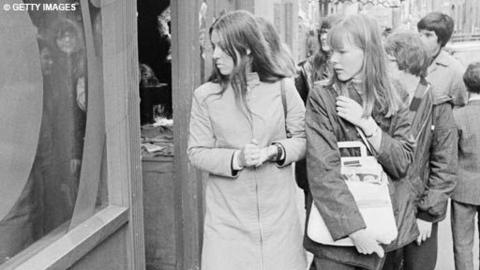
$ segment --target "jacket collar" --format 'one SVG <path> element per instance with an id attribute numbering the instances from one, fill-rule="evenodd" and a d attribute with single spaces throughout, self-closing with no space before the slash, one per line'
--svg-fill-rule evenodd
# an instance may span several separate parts
<path id="1" fill-rule="evenodd" d="M 331 87 L 337 94 L 338 95 L 345 95 L 349 96 L 353 94 L 354 95 L 358 95 L 358 97 L 361 97 L 361 90 L 360 92 L 361 86 L 361 82 L 348 81 L 347 83 L 333 83 Z"/>
<path id="2" fill-rule="evenodd" d="M 447 53 L 442 48 L 440 52 L 438 55 L 434 60 L 428 69 L 428 73 L 430 73 L 437 69 L 438 66 L 446 67 L 449 65 L 449 61 Z"/>

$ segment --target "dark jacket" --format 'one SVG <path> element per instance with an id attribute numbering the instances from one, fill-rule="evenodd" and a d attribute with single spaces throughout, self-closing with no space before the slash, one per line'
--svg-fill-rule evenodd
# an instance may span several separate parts
<path id="1" fill-rule="evenodd" d="M 311 92 L 307 103 L 306 122 L 307 146 L 307 169 L 310 194 L 321 214 L 334 240 L 345 238 L 350 234 L 366 227 L 354 199 L 345 184 L 340 173 L 340 155 L 337 145 L 337 141 L 344 141 L 361 140 L 354 126 L 337 115 L 335 102 L 338 94 L 334 87 L 324 86 L 317 83 Z M 372 112 L 372 116 L 382 131 L 381 145 L 376 157 L 389 177 L 390 181 L 400 179 L 404 177 L 413 159 L 414 141 L 410 131 L 410 122 L 408 118 L 408 108 L 402 105 L 396 114 L 388 118 L 376 109 Z M 317 244 L 312 241 L 306 235 L 304 243 L 305 248 L 317 256 L 347 264 L 358 266 L 368 269 L 374 269 L 378 267 L 379 259 L 377 255 L 362 255 L 357 252 L 355 247 L 336 247 Z M 352 87 L 348 87 L 349 96 L 361 104 L 361 98 Z M 307 209 L 307 217 L 310 210 L 310 204 Z"/>
<path id="2" fill-rule="evenodd" d="M 480 205 L 480 119 L 480 100 L 470 100 L 465 107 L 456 109 L 454 111 L 454 116 L 458 129 L 459 140 L 458 141 L 458 156 L 459 160 L 458 183 L 452 195 L 453 200 L 464 203 L 474 205 Z"/>
<path id="3" fill-rule="evenodd" d="M 419 235 L 416 218 L 431 222 L 439 222 L 445 218 L 448 199 L 456 184 L 457 154 L 456 146 L 457 138 L 457 133 L 453 116 L 451 98 L 438 98 L 434 100 L 431 88 L 421 93 L 418 87 L 415 95 L 419 98 L 414 98 L 410 105 L 409 111 L 411 124 L 411 131 L 416 140 L 417 144 L 414 154 L 414 161 L 410 167 L 405 178 L 394 183 L 395 187 L 395 202 L 398 210 L 397 221 L 399 232 L 397 239 L 387 247 L 387 251 L 400 248 L 414 241 Z"/>
<path id="4" fill-rule="evenodd" d="M 314 83 L 328 78 L 331 68 L 326 53 L 318 52 L 314 55 L 301 62 L 298 64 L 297 75 L 295 78 L 295 85 L 297 90 L 305 104 L 307 100 L 309 92 L 314 87 Z M 308 185 L 306 169 L 306 161 L 307 160 L 303 159 L 296 162 L 295 167 L 295 178 L 298 186 L 306 192 L 304 193 L 308 193 L 309 189 Z"/>

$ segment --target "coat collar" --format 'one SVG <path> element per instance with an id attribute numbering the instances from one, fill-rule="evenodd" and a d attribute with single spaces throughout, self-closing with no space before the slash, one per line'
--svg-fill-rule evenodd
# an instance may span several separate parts
<path id="1" fill-rule="evenodd" d="M 447 53 L 442 48 L 440 52 L 438 55 L 434 60 L 428 69 L 428 73 L 430 73 L 437 69 L 439 67 L 437 66 L 447 67 L 449 64 L 449 59 Z"/>
<path id="2" fill-rule="evenodd" d="M 247 83 L 247 87 L 251 89 L 252 89 L 259 85 L 260 83 L 260 79 L 258 73 L 254 72 L 251 72 L 246 74 Z"/>

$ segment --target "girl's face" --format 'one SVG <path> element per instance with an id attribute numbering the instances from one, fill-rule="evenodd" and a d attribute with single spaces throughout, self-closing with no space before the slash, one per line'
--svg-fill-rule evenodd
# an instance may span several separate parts
<path id="1" fill-rule="evenodd" d="M 329 52 L 331 49 L 329 45 L 328 46 L 327 37 L 329 29 L 325 28 L 321 28 L 323 29 L 320 29 L 320 34 L 321 49 L 325 52 Z"/>
<path id="2" fill-rule="evenodd" d="M 343 82 L 347 81 L 351 79 L 360 79 L 360 72 L 363 66 L 364 54 L 362 49 L 356 46 L 351 42 L 350 43 L 349 38 L 345 38 L 343 44 L 342 48 L 332 48 L 333 52 L 331 57 L 331 61 L 334 69 L 337 76 L 337 79 Z"/>
<path id="3" fill-rule="evenodd" d="M 215 65 L 218 69 L 222 75 L 227 76 L 231 74 L 235 66 L 234 59 L 230 56 L 224 51 L 222 49 L 220 45 L 220 41 L 221 41 L 220 37 L 217 32 L 218 31 L 213 30 L 211 36 L 211 41 L 213 45 L 213 57 Z"/>

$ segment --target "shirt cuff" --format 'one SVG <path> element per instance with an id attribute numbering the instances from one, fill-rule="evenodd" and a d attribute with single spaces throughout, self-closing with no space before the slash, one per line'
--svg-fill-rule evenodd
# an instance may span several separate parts
<path id="1" fill-rule="evenodd" d="M 280 143 L 276 142 L 271 144 L 275 145 L 280 152 L 280 153 L 276 155 L 274 160 L 277 164 L 281 165 L 284 164 L 286 157 L 286 152 L 285 147 Z"/>
<path id="2" fill-rule="evenodd" d="M 234 152 L 232 156 L 232 170 L 234 171 L 238 171 L 243 169 L 243 168 L 239 163 L 239 159 L 238 157 L 240 153 L 240 150 L 239 152 L 238 150 Z"/>

